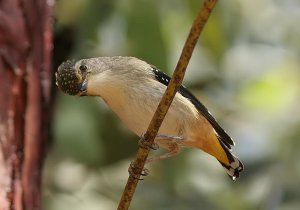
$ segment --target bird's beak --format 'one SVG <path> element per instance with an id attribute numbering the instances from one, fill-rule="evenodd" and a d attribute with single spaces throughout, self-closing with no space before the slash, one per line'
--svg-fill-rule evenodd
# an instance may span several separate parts
<path id="1" fill-rule="evenodd" d="M 87 94 L 87 77 L 85 77 L 80 87 L 80 90 L 78 94 L 80 96 L 86 96 Z"/>

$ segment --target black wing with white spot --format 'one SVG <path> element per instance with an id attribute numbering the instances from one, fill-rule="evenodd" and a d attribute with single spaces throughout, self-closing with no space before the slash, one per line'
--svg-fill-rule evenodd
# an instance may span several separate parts
<path id="1" fill-rule="evenodd" d="M 213 127 L 217 133 L 224 144 L 230 149 L 234 144 L 233 140 L 231 138 L 217 122 L 214 117 L 213 117 L 205 106 L 184 86 L 180 86 L 178 92 L 183 96 L 190 100 L 193 104 L 198 110 L 209 122 Z M 167 86 L 168 85 L 171 78 L 169 76 L 162 72 L 158 69 L 156 67 L 152 66 L 152 70 L 155 76 L 155 79 L 161 83 Z"/>

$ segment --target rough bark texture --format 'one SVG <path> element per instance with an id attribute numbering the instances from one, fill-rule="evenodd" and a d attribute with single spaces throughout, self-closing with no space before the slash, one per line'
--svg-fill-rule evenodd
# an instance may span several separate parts
<path id="1" fill-rule="evenodd" d="M 51 61 L 52 36 L 51 19 L 50 13 L 51 8 L 48 4 L 46 0 L 0 0 L 0 210 L 32 210 L 41 209 L 41 172 L 44 156 L 44 145 L 48 137 L 50 111 L 50 90 L 52 74 L 50 65 Z"/>

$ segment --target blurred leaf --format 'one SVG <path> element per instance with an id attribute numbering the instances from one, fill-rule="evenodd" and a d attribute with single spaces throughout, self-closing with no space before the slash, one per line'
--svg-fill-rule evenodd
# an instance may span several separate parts
<path id="1" fill-rule="evenodd" d="M 260 109 L 266 113 L 275 113 L 286 110 L 295 100 L 297 95 L 299 91 L 299 86 L 300 80 L 296 72 L 292 71 L 288 67 L 282 66 L 282 68 L 274 69 L 269 71 L 265 74 L 260 76 L 258 80 L 251 82 L 242 89 L 240 93 L 240 97 L 242 102 L 246 104 L 249 108 L 256 109 Z"/>

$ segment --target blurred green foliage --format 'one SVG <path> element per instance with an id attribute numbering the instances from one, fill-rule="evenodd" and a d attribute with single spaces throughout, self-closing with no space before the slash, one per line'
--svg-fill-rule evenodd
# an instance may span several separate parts
<path id="1" fill-rule="evenodd" d="M 259 209 L 296 210 L 300 209 L 300 114 L 299 110 L 300 92 L 300 2 L 296 0 L 258 0 L 250 1 L 228 0 L 219 2 L 208 23 L 188 67 L 185 83 L 211 111 L 236 142 L 237 146 L 233 150 L 245 164 L 245 170 L 238 181 L 233 184 L 215 159 L 195 149 L 186 149 L 176 157 L 150 165 L 150 175 L 139 185 L 130 209 L 185 210 L 193 209 L 222 210 L 248 210 Z M 116 208 L 128 176 L 127 169 L 138 146 L 137 142 L 138 138 L 128 131 L 100 99 L 89 97 L 76 98 L 58 92 L 53 129 L 54 140 L 46 164 L 44 176 L 44 209 L 49 210 L 83 209 L 87 210 L 100 209 L 108 210 Z M 126 55 L 135 56 L 155 65 L 165 72 L 171 73 L 176 64 L 193 19 L 202 1 L 166 0 L 157 1 L 147 0 L 57 0 L 55 8 L 55 22 L 54 64 L 56 68 L 62 60 L 115 55 Z"/>

